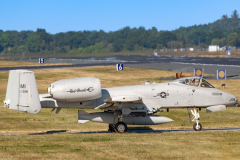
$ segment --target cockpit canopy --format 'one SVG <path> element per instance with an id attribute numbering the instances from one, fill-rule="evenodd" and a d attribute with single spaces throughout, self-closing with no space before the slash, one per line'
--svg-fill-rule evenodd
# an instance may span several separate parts
<path id="1" fill-rule="evenodd" d="M 178 79 L 173 81 L 173 82 L 180 83 L 186 85 L 199 87 L 212 88 L 216 88 L 204 79 L 200 77 L 186 77 L 184 78 Z"/>

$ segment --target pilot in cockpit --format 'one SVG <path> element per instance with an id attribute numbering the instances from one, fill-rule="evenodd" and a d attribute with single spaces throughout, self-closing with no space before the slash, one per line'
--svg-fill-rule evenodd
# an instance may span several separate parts
<path id="1" fill-rule="evenodd" d="M 199 87 L 212 88 L 216 88 L 213 86 L 205 80 L 200 78 L 201 77 L 189 77 L 187 78 L 183 78 L 172 81 L 175 82 L 181 83 L 187 85 Z M 201 80 L 201 85 L 199 85 L 199 84 Z"/>

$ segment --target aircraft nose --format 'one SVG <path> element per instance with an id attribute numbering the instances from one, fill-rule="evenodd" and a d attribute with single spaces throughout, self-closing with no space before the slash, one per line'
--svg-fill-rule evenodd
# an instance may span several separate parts
<path id="1" fill-rule="evenodd" d="M 234 105 L 238 103 L 238 98 L 236 96 L 232 95 L 228 96 L 227 100 L 228 100 L 230 105 Z"/>
<path id="2" fill-rule="evenodd" d="M 238 99 L 239 98 L 235 97 L 236 105 L 236 106 L 240 105 L 238 103 Z"/>
<path id="3" fill-rule="evenodd" d="M 236 103 L 238 103 L 238 99 L 235 95 L 233 98 Z"/>

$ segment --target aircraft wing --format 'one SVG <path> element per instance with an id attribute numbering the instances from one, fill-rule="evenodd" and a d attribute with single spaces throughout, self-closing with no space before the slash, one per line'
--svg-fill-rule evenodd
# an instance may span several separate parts
<path id="1" fill-rule="evenodd" d="M 138 96 L 134 95 L 130 95 L 132 96 L 118 96 L 109 98 L 103 101 L 106 103 L 103 103 L 103 104 L 96 107 L 95 109 L 105 109 L 111 107 L 112 107 L 116 104 L 121 103 L 132 103 L 141 104 L 142 102 L 142 98 Z"/>
<path id="2" fill-rule="evenodd" d="M 125 102 L 130 103 L 128 102 L 137 103 L 142 103 L 142 98 L 138 96 L 134 95 L 130 96 L 120 96 L 112 97 L 108 99 L 105 100 L 106 103 L 111 102 L 116 103 L 114 102 L 118 102 L 127 103 Z"/>

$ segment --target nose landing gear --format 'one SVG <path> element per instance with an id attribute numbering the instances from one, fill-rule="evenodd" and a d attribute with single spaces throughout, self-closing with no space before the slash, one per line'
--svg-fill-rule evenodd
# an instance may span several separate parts
<path id="1" fill-rule="evenodd" d="M 197 122 L 197 124 L 196 122 L 193 126 L 193 129 L 196 131 L 200 131 L 202 129 L 202 125 L 201 124 Z"/>
<path id="2" fill-rule="evenodd" d="M 200 131 L 202 128 L 202 126 L 199 122 L 199 120 L 200 116 L 198 111 L 194 106 L 194 109 L 190 108 L 190 110 L 192 114 L 192 118 L 190 118 L 190 113 L 189 116 L 190 122 L 192 125 L 192 122 L 191 121 L 196 122 L 193 126 L 193 129 L 196 131 Z M 189 110 L 187 111 L 189 112 Z"/>

